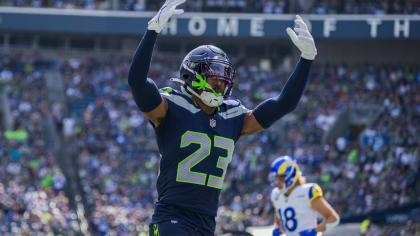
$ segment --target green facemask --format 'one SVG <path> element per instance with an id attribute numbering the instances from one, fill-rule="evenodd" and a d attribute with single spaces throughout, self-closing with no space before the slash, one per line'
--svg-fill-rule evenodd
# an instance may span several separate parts
<path id="1" fill-rule="evenodd" d="M 193 81 L 192 84 L 193 87 L 199 90 L 204 90 L 206 88 L 210 90 L 216 97 L 218 97 L 222 96 L 222 94 L 215 91 L 214 90 L 206 81 L 205 77 L 201 76 L 200 74 L 196 74 L 196 78 L 200 81 L 198 82 Z"/>

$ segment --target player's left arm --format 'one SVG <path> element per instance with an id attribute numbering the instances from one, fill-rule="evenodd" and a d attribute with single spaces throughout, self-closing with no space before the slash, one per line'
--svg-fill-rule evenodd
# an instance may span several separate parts
<path id="1" fill-rule="evenodd" d="M 273 190 L 270 195 L 270 199 L 273 207 L 274 213 L 274 228 L 272 232 L 272 235 L 275 236 L 285 236 L 285 231 L 282 225 L 282 223 L 278 212 L 275 204 L 276 198 L 277 193 Z"/>
<path id="2" fill-rule="evenodd" d="M 278 214 L 274 214 L 275 226 L 275 228 L 273 230 L 273 236 L 284 236 L 286 235 L 286 231 L 284 229 L 282 225 L 282 223 L 278 216 L 276 215 Z M 275 207 L 274 209 L 276 209 Z"/>
<path id="3" fill-rule="evenodd" d="M 248 112 L 245 116 L 241 132 L 241 137 L 258 133 L 268 128 L 276 121 L 296 108 L 305 88 L 312 63 L 315 58 L 317 51 L 314 40 L 302 18 L 297 15 L 295 20 L 296 26 L 294 29 L 288 28 L 286 30 L 292 41 L 301 52 L 301 57 L 295 68 L 295 70 L 289 78 L 279 96 L 268 99 L 261 103 L 253 110 Z"/>
<path id="4" fill-rule="evenodd" d="M 322 191 L 318 185 L 316 185 L 311 188 L 310 197 L 311 195 L 310 201 L 311 207 L 317 212 L 321 214 L 324 218 L 324 220 L 316 227 L 316 231 L 319 232 L 324 232 L 333 228 L 339 224 L 340 220 L 340 218 L 338 214 L 330 204 L 325 200 L 323 196 Z"/>

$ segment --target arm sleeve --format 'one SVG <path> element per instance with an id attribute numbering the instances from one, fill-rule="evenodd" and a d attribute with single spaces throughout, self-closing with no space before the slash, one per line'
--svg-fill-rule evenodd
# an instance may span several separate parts
<path id="1" fill-rule="evenodd" d="M 286 83 L 280 95 L 276 97 L 268 99 L 263 102 L 256 107 L 253 111 L 253 113 L 256 119 L 261 125 L 265 129 L 269 128 L 273 123 L 288 113 L 292 111 L 296 108 L 305 88 L 307 82 L 310 69 L 311 68 L 312 60 L 308 60 L 301 58 L 296 66 L 294 71 Z"/>
<path id="2" fill-rule="evenodd" d="M 157 36 L 157 32 L 148 30 L 143 37 L 139 45 L 136 50 L 131 63 L 129 70 L 128 83 L 132 91 L 133 97 L 137 105 L 142 112 L 150 112 L 161 104 L 162 98 L 157 87 L 153 81 L 153 80 L 147 78 L 153 51 Z"/>

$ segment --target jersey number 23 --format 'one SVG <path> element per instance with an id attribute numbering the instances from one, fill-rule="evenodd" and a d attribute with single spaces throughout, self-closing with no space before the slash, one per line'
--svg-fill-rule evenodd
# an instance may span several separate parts
<path id="1" fill-rule="evenodd" d="M 200 146 L 197 150 L 180 162 L 178 165 L 176 181 L 202 185 L 206 185 L 207 173 L 193 172 L 191 169 L 210 155 L 212 145 L 212 141 L 207 134 L 198 132 L 188 131 L 182 135 L 180 147 L 183 148 L 187 147 L 192 144 L 199 144 Z M 224 178 L 226 174 L 227 168 L 231 161 L 234 149 L 234 140 L 218 136 L 214 136 L 213 144 L 215 148 L 219 148 L 227 150 L 227 156 L 219 156 L 217 163 L 217 168 L 223 169 L 223 173 L 221 177 L 212 175 L 208 176 L 207 186 L 219 189 L 222 189 Z"/>

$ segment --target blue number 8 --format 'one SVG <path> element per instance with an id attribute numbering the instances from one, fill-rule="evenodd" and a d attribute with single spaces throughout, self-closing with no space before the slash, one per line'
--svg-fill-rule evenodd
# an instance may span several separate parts
<path id="1" fill-rule="evenodd" d="M 279 212 L 280 219 L 283 223 L 284 227 L 290 232 L 292 232 L 296 230 L 298 224 L 296 218 L 295 219 L 296 214 L 294 209 L 290 207 L 285 209 L 283 214 L 285 219 L 284 223 L 283 221 L 281 211 L 281 209 L 278 209 L 278 214 Z M 292 222 L 291 224 L 289 223 Z"/>

